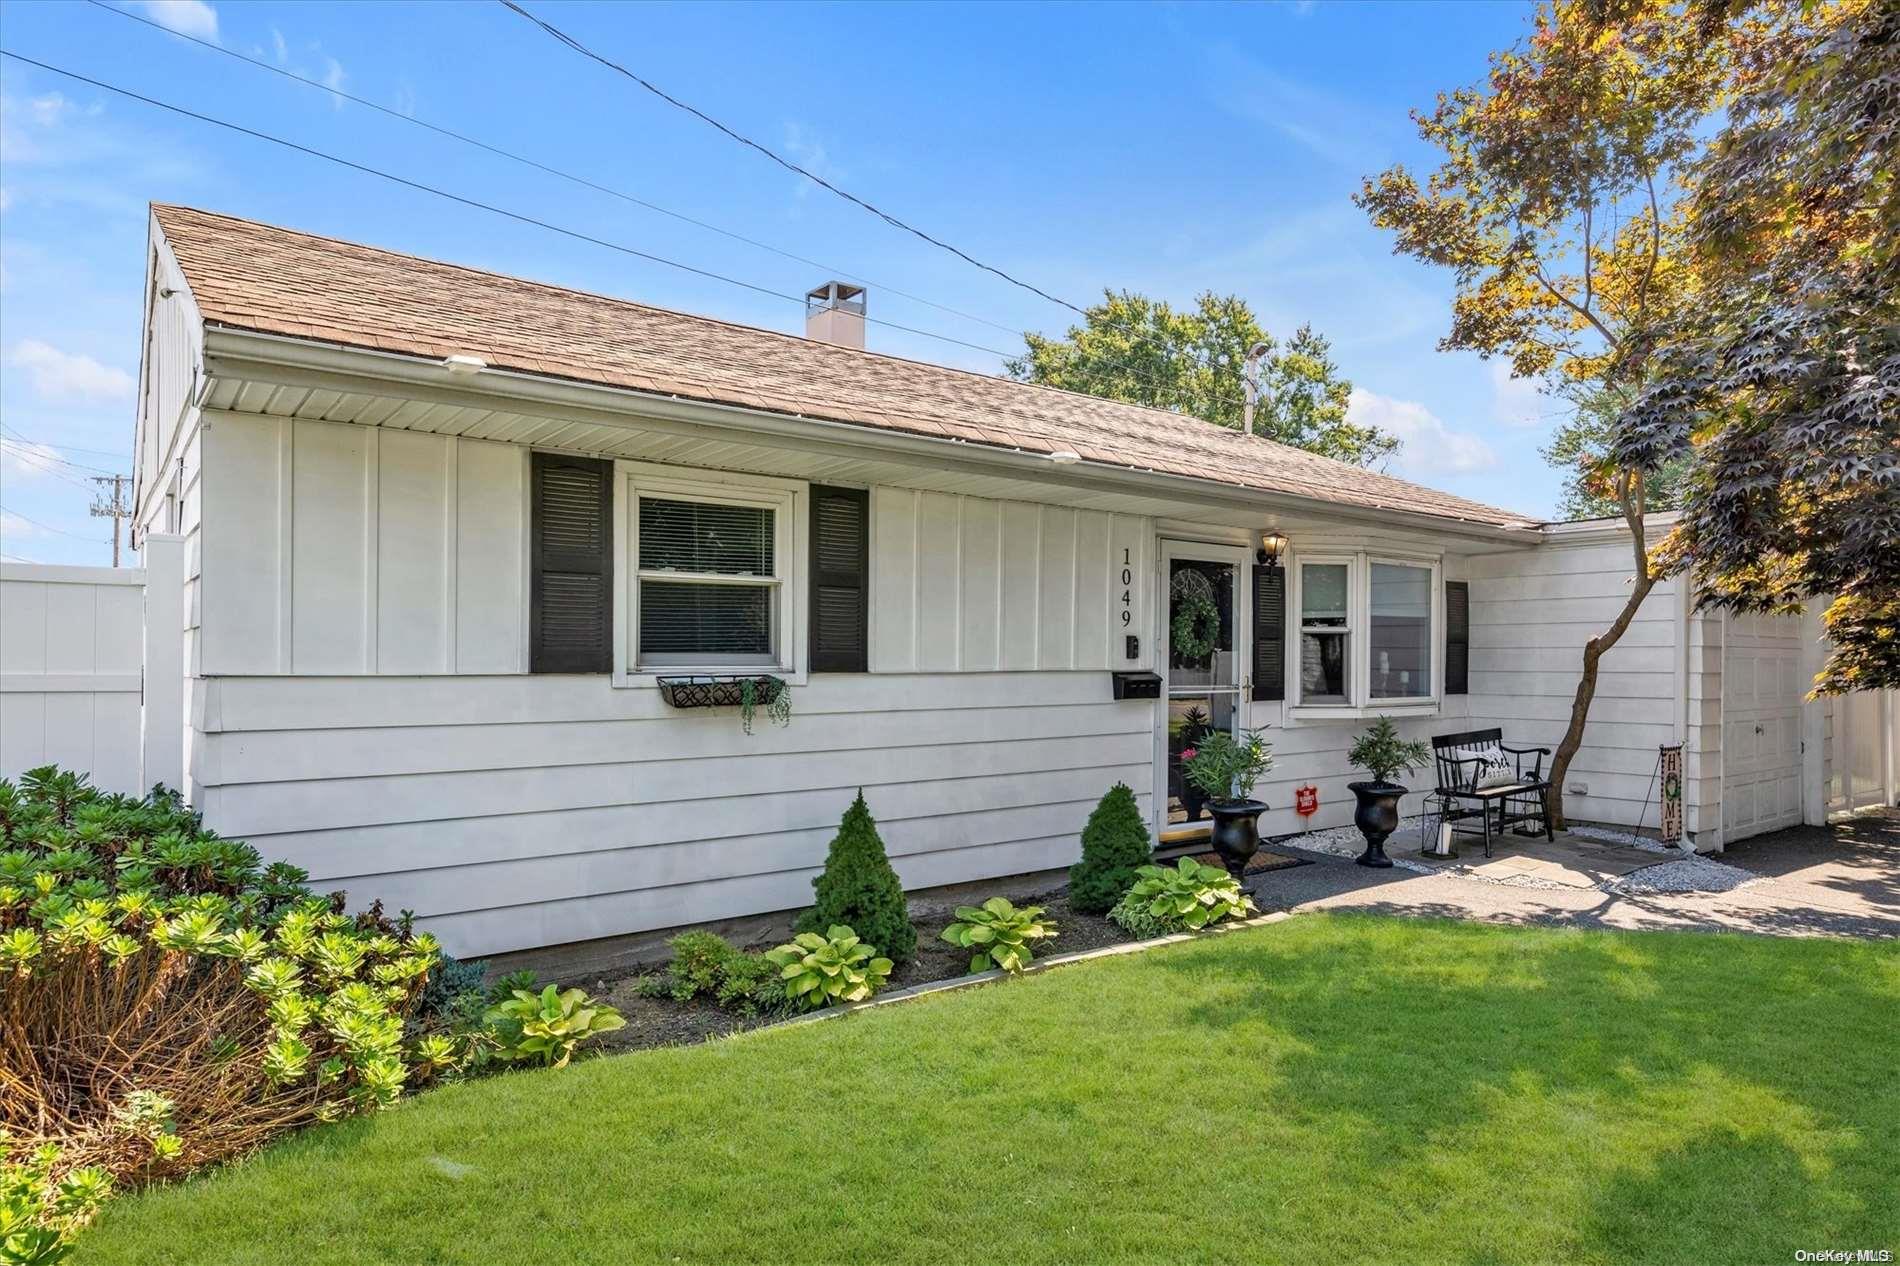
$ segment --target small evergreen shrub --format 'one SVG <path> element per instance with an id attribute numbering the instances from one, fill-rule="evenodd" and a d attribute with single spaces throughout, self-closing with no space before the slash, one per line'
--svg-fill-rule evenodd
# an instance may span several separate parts
<path id="1" fill-rule="evenodd" d="M 917 938 L 900 881 L 890 863 L 861 790 L 842 820 L 839 832 L 831 842 L 823 872 L 813 880 L 816 903 L 798 919 L 797 931 L 815 934 L 840 924 L 856 930 L 866 943 L 877 947 L 895 963 L 903 963 L 914 957 Z"/>
<path id="2" fill-rule="evenodd" d="M 1152 851 L 1147 825 L 1142 817 L 1135 795 L 1127 785 L 1118 782 L 1106 793 L 1091 814 L 1081 836 L 1082 858 L 1070 870 L 1068 893 L 1071 907 L 1080 912 L 1099 915 L 1108 913 L 1135 882 L 1139 869 L 1150 862 Z"/>
<path id="3" fill-rule="evenodd" d="M 713 997 L 721 1007 L 745 1016 L 772 1016 L 789 1010 L 789 1001 L 779 965 L 762 953 L 735 953 L 723 966 Z"/>
<path id="4" fill-rule="evenodd" d="M 723 1009 L 748 1017 L 781 1013 L 789 1009 L 779 965 L 768 960 L 764 954 L 741 952 L 722 937 L 707 931 L 688 931 L 668 941 L 674 955 L 665 973 L 649 977 L 642 991 L 647 996 L 668 998 L 682 1002 L 708 997 Z"/>

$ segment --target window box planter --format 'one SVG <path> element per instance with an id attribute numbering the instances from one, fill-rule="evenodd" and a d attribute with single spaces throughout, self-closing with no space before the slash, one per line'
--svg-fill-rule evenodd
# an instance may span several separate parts
<path id="1" fill-rule="evenodd" d="M 738 707 L 741 711 L 742 726 L 747 734 L 751 734 L 754 711 L 761 708 L 776 725 L 786 725 L 790 718 L 790 700 L 788 684 L 780 677 L 767 674 L 747 674 L 730 676 L 702 676 L 658 677 L 656 683 L 663 699 L 670 707 L 681 708 Z"/>

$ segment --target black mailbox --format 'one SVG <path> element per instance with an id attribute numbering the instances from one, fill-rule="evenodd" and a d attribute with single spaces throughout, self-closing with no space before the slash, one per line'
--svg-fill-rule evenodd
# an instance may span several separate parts
<path id="1" fill-rule="evenodd" d="M 1118 700 L 1131 699 L 1156 699 L 1160 697 L 1161 678 L 1156 672 L 1113 672 L 1113 697 Z"/>

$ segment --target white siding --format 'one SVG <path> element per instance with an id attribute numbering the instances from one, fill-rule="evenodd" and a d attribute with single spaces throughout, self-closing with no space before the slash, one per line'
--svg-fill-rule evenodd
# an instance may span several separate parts
<path id="1" fill-rule="evenodd" d="M 878 486 L 872 494 L 872 670 L 882 672 L 986 672 L 999 670 L 1144 669 L 1151 665 L 1147 583 L 1131 586 L 1129 625 L 1122 627 L 1119 576 L 1125 554 L 1137 578 L 1151 574 L 1152 525 L 1142 517 Z M 1131 660 L 1124 655 L 1123 632 L 1141 635 L 1141 653 Z"/>
<path id="2" fill-rule="evenodd" d="M 314 883 L 418 911 L 456 953 L 474 954 L 596 937 L 802 905 L 841 813 L 861 786 L 907 888 L 1068 865 L 1078 854 L 1077 836 L 1096 800 L 1118 779 L 1135 787 L 1146 811 L 1153 713 L 1150 703 L 1111 702 L 1104 673 L 820 676 L 793 691 L 794 717 L 785 729 L 758 720 L 747 737 L 733 712 L 673 713 L 652 690 L 614 690 L 597 676 L 237 678 L 209 681 L 201 803 L 212 826 L 311 870 Z"/>
<path id="3" fill-rule="evenodd" d="M 1582 544 L 1551 543 L 1532 551 L 1476 556 L 1471 561 L 1471 714 L 1474 726 L 1501 726 L 1507 743 L 1555 747 L 1567 725 L 1586 640 L 1608 628 L 1627 599 L 1634 564 L 1626 542 L 1598 539 Z M 1567 776 L 1566 785 L 1586 784 L 1587 794 L 1565 793 L 1565 809 L 1572 819 L 1654 827 L 1659 824 L 1658 794 L 1653 782 L 1659 746 L 1677 740 L 1679 709 L 1677 689 L 1682 650 L 1676 580 L 1657 584 L 1617 645 L 1604 657 L 1583 744 Z"/>
<path id="4" fill-rule="evenodd" d="M 204 520 L 211 528 L 203 549 L 201 670 L 208 675 L 274 673 L 313 675 L 425 674 L 519 671 L 524 668 L 526 449 L 511 445 L 329 423 L 212 413 L 204 430 Z"/>
<path id="5" fill-rule="evenodd" d="M 13 778 L 26 769 L 50 763 L 87 774 L 104 790 L 134 794 L 142 791 L 141 742 L 144 576 L 143 570 L 11 564 L 0 564 L 0 777 Z"/>

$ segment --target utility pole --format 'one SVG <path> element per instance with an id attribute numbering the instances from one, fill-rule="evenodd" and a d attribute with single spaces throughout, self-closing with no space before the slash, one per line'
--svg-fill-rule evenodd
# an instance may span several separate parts
<path id="1" fill-rule="evenodd" d="M 94 476 L 92 480 L 95 484 L 111 486 L 111 495 L 109 500 L 102 495 L 96 495 L 90 511 L 93 517 L 109 517 L 114 521 L 112 566 L 117 569 L 121 564 L 121 523 L 131 517 L 133 512 L 125 499 L 126 491 L 131 482 L 131 477 L 124 475 Z"/>

